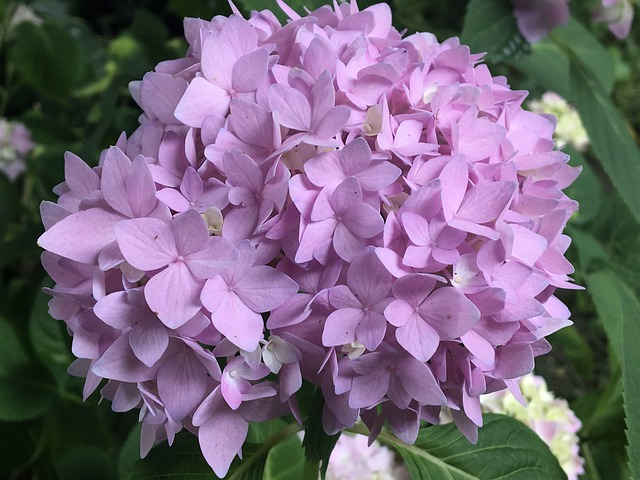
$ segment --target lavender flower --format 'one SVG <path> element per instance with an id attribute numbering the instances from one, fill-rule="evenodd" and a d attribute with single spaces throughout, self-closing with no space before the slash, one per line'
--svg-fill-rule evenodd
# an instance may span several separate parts
<path id="1" fill-rule="evenodd" d="M 197 435 L 204 456 L 218 476 L 223 477 L 245 441 L 248 423 L 299 412 L 295 395 L 304 379 L 315 384 L 326 398 L 322 422 L 327 433 L 340 432 L 362 418 L 375 436 L 386 422 L 403 441 L 415 442 L 421 418 L 435 422 L 442 406 L 448 405 L 459 428 L 474 442 L 482 422 L 479 397 L 483 392 L 517 387 L 517 379 L 532 370 L 535 357 L 549 351 L 545 336 L 571 323 L 568 310 L 554 295 L 556 288 L 577 288 L 568 277 L 574 270 L 563 256 L 571 241 L 561 231 L 578 206 L 561 191 L 580 173 L 553 144 L 554 121 L 521 108 L 526 93 L 512 90 L 454 38 L 439 44 L 432 35 L 420 33 L 404 38 L 392 26 L 389 6 L 381 3 L 360 11 L 354 2 L 319 9 L 302 18 L 280 1 L 291 20 L 282 27 L 270 11 L 254 12 L 248 21 L 240 16 L 185 20 L 187 57 L 162 63 L 130 89 L 143 111 L 139 128 L 102 153 L 99 166 L 92 169 L 70 152 L 65 158 L 65 182 L 56 187 L 58 203 L 42 203 L 44 266 L 56 282 L 49 307 L 52 317 L 65 321 L 73 335 L 74 374 L 86 377 L 85 398 L 98 388 L 118 412 L 140 408 L 143 455 L 158 441 L 170 441 L 184 428 Z"/>
<path id="2" fill-rule="evenodd" d="M 10 121 L 4 118 L 0 118 L 0 170 L 11 180 L 15 180 L 26 168 L 26 156 L 35 146 L 31 139 L 31 133 L 22 123 Z"/>
<path id="3" fill-rule="evenodd" d="M 592 19 L 597 22 L 607 23 L 609 30 L 619 39 L 624 39 L 629 35 L 635 13 L 633 5 L 627 0 L 601 0 L 601 4 L 593 10 Z"/>
<path id="4" fill-rule="evenodd" d="M 589 139 L 580 118 L 578 113 L 573 106 L 569 105 L 565 99 L 553 92 L 545 92 L 540 99 L 530 101 L 528 106 L 531 111 L 545 115 L 554 115 L 556 123 L 554 134 L 557 148 L 562 149 L 564 145 L 570 144 L 579 151 L 584 151 L 587 147 L 589 143 Z"/>
<path id="5" fill-rule="evenodd" d="M 579 440 L 577 433 L 582 426 L 580 421 L 569 407 L 566 400 L 556 397 L 549 391 L 543 377 L 531 374 L 522 377 L 518 383 L 527 406 L 523 406 L 514 396 L 508 394 L 504 391 L 492 393 L 481 397 L 482 411 L 505 414 L 514 417 L 526 424 L 531 428 L 548 444 L 553 454 L 557 457 L 569 480 L 577 480 L 578 476 L 584 473 L 584 460 L 579 454 Z"/>
<path id="6" fill-rule="evenodd" d="M 554 27 L 567 24 L 569 20 L 569 8 L 567 4 L 569 0 L 511 0 L 514 5 L 514 14 L 518 27 L 520 31 L 528 42 L 534 43 L 545 37 Z"/>
<path id="7" fill-rule="evenodd" d="M 327 469 L 326 480 L 410 480 L 409 473 L 405 466 L 397 463 L 393 451 L 376 441 L 369 446 L 366 437 L 360 435 L 342 434 L 331 454 Z"/>

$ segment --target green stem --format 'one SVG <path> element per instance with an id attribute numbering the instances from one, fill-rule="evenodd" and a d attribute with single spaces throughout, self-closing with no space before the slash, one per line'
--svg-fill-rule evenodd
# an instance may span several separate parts
<path id="1" fill-rule="evenodd" d="M 295 423 L 291 423 L 265 440 L 262 444 L 259 449 L 254 452 L 250 457 L 246 458 L 234 472 L 230 478 L 230 480 L 238 478 L 241 478 L 245 471 L 248 470 L 255 461 L 265 455 L 276 445 L 290 436 L 300 431 L 303 427 Z"/>
<path id="2" fill-rule="evenodd" d="M 320 465 L 319 462 L 306 459 L 305 462 L 303 480 L 318 480 L 319 476 L 319 469 Z"/>

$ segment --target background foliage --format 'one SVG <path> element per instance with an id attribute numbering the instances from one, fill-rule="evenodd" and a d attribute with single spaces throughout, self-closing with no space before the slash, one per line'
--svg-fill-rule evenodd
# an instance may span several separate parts
<path id="1" fill-rule="evenodd" d="M 53 199 L 52 188 L 64 178 L 63 152 L 71 150 L 91 164 L 97 164 L 99 151 L 116 140 L 121 131 L 133 132 L 139 111 L 128 94 L 128 81 L 139 79 L 161 60 L 183 56 L 182 20 L 186 15 L 210 18 L 215 14 L 231 14 L 228 4 L 214 0 L 119 0 L 105 3 L 68 0 L 13 1 L 0 0 L 0 116 L 23 122 L 31 131 L 37 147 L 28 158 L 28 169 L 15 183 L 0 174 L 0 478 L 96 479 L 153 478 L 170 472 L 176 478 L 200 478 L 209 468 L 194 451 L 195 439 L 179 436 L 175 448 L 160 447 L 151 454 L 150 461 L 137 463 L 138 435 L 135 413 L 113 415 L 107 401 L 98 405 L 98 394 L 83 403 L 81 381 L 65 373 L 72 359 L 70 340 L 62 325 L 47 316 L 47 297 L 40 289 L 51 284 L 40 266 L 36 239 L 42 231 L 38 209 L 41 199 Z M 513 89 L 528 89 L 534 98 L 552 89 L 576 105 L 593 144 L 584 154 L 568 148 L 574 165 L 583 165 L 583 172 L 568 194 L 580 202 L 581 209 L 568 226 L 574 242 L 568 256 L 576 267 L 575 280 L 588 291 L 563 293 L 576 325 L 552 335 L 553 353 L 537 360 L 537 368 L 558 396 L 566 397 L 584 424 L 580 434 L 588 479 L 625 479 L 640 474 L 640 351 L 637 347 L 640 337 L 640 155 L 636 133 L 640 128 L 640 21 L 625 41 L 616 40 L 603 25 L 593 25 L 588 17 L 594 2 L 571 2 L 573 20 L 530 48 L 516 29 L 509 0 L 393 0 L 395 27 L 434 32 L 440 40 L 456 34 L 475 51 L 485 51 L 493 74 L 506 74 Z M 267 479 L 300 478 L 303 462 L 301 443 L 294 436 L 272 448 L 287 425 L 270 424 L 252 429 L 253 442 L 244 455 L 254 459 L 252 466 L 232 469 L 233 478 L 255 478 L 261 470 Z M 431 478 L 439 458 L 433 438 L 458 435 L 446 427 L 427 427 L 417 445 L 426 455 L 398 446 L 416 478 Z M 521 429 L 512 421 L 491 417 L 480 441 L 496 429 Z M 247 12 L 254 7 L 277 9 L 275 1 L 242 0 L 237 3 Z M 40 20 L 15 24 L 16 11 L 25 6 Z M 293 8 L 320 6 L 321 0 L 289 1 Z M 463 438 L 449 440 L 467 454 Z M 459 478 L 491 478 L 469 471 Z M 444 459 L 444 470 L 456 470 Z"/>

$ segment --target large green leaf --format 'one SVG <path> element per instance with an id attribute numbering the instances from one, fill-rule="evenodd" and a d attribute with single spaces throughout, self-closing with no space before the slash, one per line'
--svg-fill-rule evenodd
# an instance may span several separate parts
<path id="1" fill-rule="evenodd" d="M 15 42 L 11 55 L 11 60 L 21 75 L 23 80 L 44 95 L 61 101 L 66 102 L 71 91 L 80 81 L 84 65 L 84 60 L 81 54 L 81 47 L 76 39 L 68 30 L 52 22 L 45 21 L 41 26 L 31 22 L 21 22 L 15 30 Z"/>
<path id="2" fill-rule="evenodd" d="M 47 371 L 39 366 L 31 364 L 28 356 L 14 328 L 7 321 L 0 318 L 0 421 L 22 421 L 37 417 L 45 412 L 56 397 L 56 387 Z"/>
<path id="3" fill-rule="evenodd" d="M 379 439 L 384 443 L 390 444 L 398 450 L 407 464 L 413 480 L 544 480 L 567 479 L 556 458 L 538 435 L 521 422 L 509 417 L 491 414 L 484 416 L 485 424 L 479 431 L 478 441 L 476 445 L 471 445 L 454 424 L 450 424 L 421 428 L 415 445 L 409 445 L 388 434 L 382 434 Z"/>
<path id="4" fill-rule="evenodd" d="M 486 52 L 488 60 L 499 61 L 508 58 L 519 57 L 529 52 L 529 45 L 518 29 L 513 12 L 513 4 L 507 0 L 471 0 L 468 5 L 461 35 L 461 42 L 469 46 L 473 52 Z"/>
<path id="5" fill-rule="evenodd" d="M 610 271 L 599 271 L 587 275 L 587 290 L 591 295 L 600 319 L 601 323 L 604 328 L 611 350 L 617 361 L 620 362 L 622 355 L 622 333 L 623 307 L 620 300 L 619 291 L 619 283 L 616 275 Z"/>
<path id="6" fill-rule="evenodd" d="M 619 193 L 633 214 L 636 220 L 640 222 L 640 189 L 638 185 L 640 181 L 640 151 L 628 130 L 624 120 L 610 99 L 600 82 L 577 56 L 573 54 L 570 72 L 572 97 L 589 137 L 596 156 L 601 163 Z"/>
<path id="7" fill-rule="evenodd" d="M 623 313 L 622 336 L 622 364 L 624 391 L 624 399 L 626 418 L 629 464 L 633 478 L 640 479 L 640 372 L 638 368 L 640 364 L 640 350 L 637 343 L 640 338 L 640 303 L 637 297 L 625 284 L 620 287 L 620 297 Z"/>
<path id="8" fill-rule="evenodd" d="M 594 300 L 599 316 L 607 334 L 614 354 L 621 363 L 624 393 L 624 405 L 626 417 L 629 463 L 634 478 L 640 478 L 640 371 L 638 367 L 640 363 L 640 351 L 637 344 L 640 334 L 640 302 L 637 296 L 623 279 L 611 272 L 598 272 L 587 277 L 589 290 Z"/>
<path id="9" fill-rule="evenodd" d="M 268 455 L 265 467 L 264 476 L 264 480 L 299 480 L 303 478 L 304 470 L 304 451 L 300 439 L 296 436 L 292 436 L 287 439 L 273 448 Z"/>
<path id="10" fill-rule="evenodd" d="M 571 46 L 575 55 L 589 68 L 592 74 L 607 92 L 611 91 L 614 81 L 614 62 L 613 58 L 581 23 L 572 18 L 566 26 L 554 28 L 551 38 L 546 38 L 532 45 L 531 54 L 526 56 L 511 59 L 512 65 L 541 86 L 544 90 L 553 91 L 570 100 L 573 99 L 570 81 L 570 61 L 567 54 L 556 42 Z"/>
<path id="11" fill-rule="evenodd" d="M 39 289 L 32 307 L 29 323 L 29 334 L 33 349 L 41 362 L 54 376 L 60 385 L 64 384 L 69 376 L 66 372 L 68 366 L 71 362 L 72 358 L 66 337 L 68 336 L 64 329 L 63 323 L 55 320 L 48 315 L 48 302 L 51 297 Z M 45 281 L 42 286 L 49 286 L 50 281 Z"/>

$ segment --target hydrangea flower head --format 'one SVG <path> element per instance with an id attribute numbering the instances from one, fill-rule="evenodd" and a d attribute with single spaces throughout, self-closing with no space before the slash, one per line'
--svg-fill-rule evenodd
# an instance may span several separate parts
<path id="1" fill-rule="evenodd" d="M 531 43 L 537 42 L 546 36 L 554 27 L 567 24 L 569 20 L 569 13 L 568 0 L 511 0 L 514 5 L 514 13 L 518 28 L 527 41 Z"/>
<path id="2" fill-rule="evenodd" d="M 11 180 L 15 180 L 26 168 L 26 156 L 35 146 L 31 139 L 31 133 L 22 123 L 10 121 L 4 118 L 0 118 L 0 170 Z"/>
<path id="3" fill-rule="evenodd" d="M 569 407 L 566 400 L 556 397 L 548 390 L 547 385 L 543 377 L 532 374 L 527 374 L 520 379 L 519 383 L 526 406 L 524 406 L 511 395 L 506 395 L 504 391 L 496 392 L 483 396 L 481 400 L 483 411 L 506 414 L 515 418 L 526 424 L 538 434 L 549 446 L 553 454 L 557 457 L 569 480 L 577 480 L 578 476 L 584 473 L 584 460 L 579 454 L 579 440 L 577 433 L 582 426 L 580 421 Z"/>
<path id="4" fill-rule="evenodd" d="M 376 441 L 368 446 L 366 437 L 359 435 L 342 434 L 338 440 L 329 460 L 325 479 L 331 480 L 410 480 L 409 473 L 405 466 L 397 463 L 393 451 Z"/>
<path id="5" fill-rule="evenodd" d="M 634 7 L 628 0 L 601 0 L 601 4 L 594 9 L 592 16 L 593 20 L 597 22 L 607 23 L 609 30 L 619 39 L 624 39 L 629 35 L 633 21 L 635 12 Z"/>
<path id="6" fill-rule="evenodd" d="M 292 413 L 299 418 L 296 394 L 304 379 L 316 385 L 324 395 L 323 426 L 328 433 L 340 432 L 362 418 L 375 437 L 385 423 L 405 442 L 415 442 L 421 419 L 436 423 L 441 406 L 449 406 L 460 429 L 474 442 L 482 419 L 479 397 L 485 392 L 508 388 L 517 393 L 517 379 L 532 370 L 535 357 L 550 350 L 545 336 L 571 323 L 567 309 L 554 295 L 556 288 L 577 288 L 569 277 L 574 268 L 563 256 L 571 241 L 561 231 L 578 206 L 561 191 L 579 175 L 564 153 L 554 150 L 554 121 L 521 108 L 527 92 L 512 91 L 503 77 L 493 77 L 477 56 L 455 38 L 440 43 L 427 32 L 404 37 L 392 26 L 390 6 L 381 3 L 360 11 L 355 1 L 320 8 L 301 17 L 281 2 L 291 20 L 282 26 L 270 11 L 184 21 L 189 50 L 184 58 L 163 62 L 129 88 L 143 111 L 138 129 L 129 137 L 122 135 L 93 169 L 70 152 L 65 158 L 65 182 L 56 187 L 57 203 L 43 202 L 42 262 L 56 282 L 49 307 L 52 317 L 65 321 L 73 335 L 74 362 L 69 372 L 86 377 L 85 398 L 98 388 L 118 412 L 140 408 L 143 455 L 156 441 L 172 440 L 184 428 L 197 435 L 204 456 L 218 476 L 223 477 L 246 439 L 248 424 Z"/>
<path id="7" fill-rule="evenodd" d="M 554 115 L 557 123 L 554 134 L 557 148 L 561 149 L 566 143 L 570 144 L 579 151 L 584 151 L 587 147 L 589 143 L 589 139 L 578 114 L 574 107 L 568 104 L 566 100 L 554 92 L 545 92 L 540 99 L 530 101 L 528 107 L 532 111 L 541 114 Z"/>

